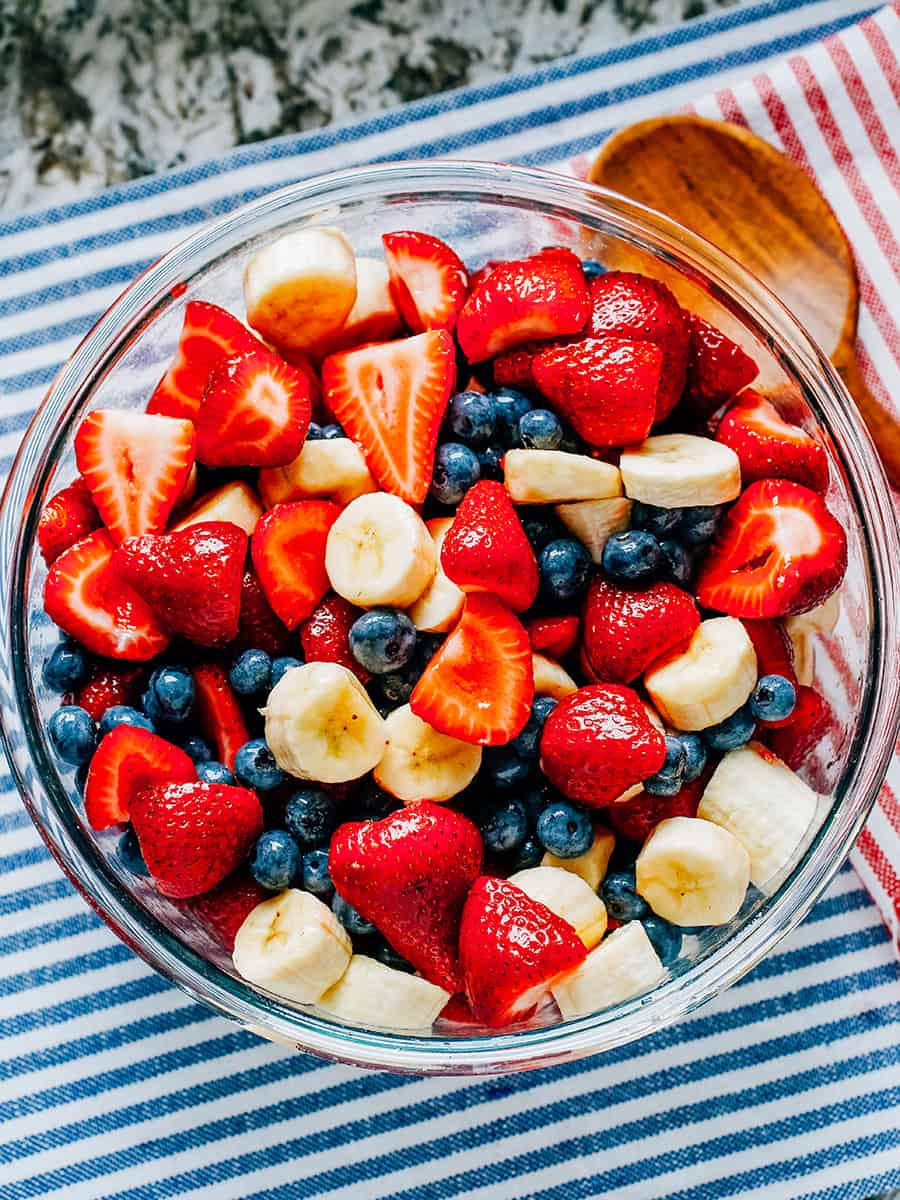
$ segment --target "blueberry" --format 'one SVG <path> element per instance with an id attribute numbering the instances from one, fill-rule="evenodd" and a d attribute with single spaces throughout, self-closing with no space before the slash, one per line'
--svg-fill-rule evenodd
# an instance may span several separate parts
<path id="1" fill-rule="evenodd" d="M 247 649 L 235 660 L 229 672 L 229 680 L 234 691 L 239 695 L 249 697 L 263 695 L 271 688 L 272 660 L 265 651 L 258 649 Z"/>
<path id="2" fill-rule="evenodd" d="M 377 937 L 370 949 L 371 955 L 378 961 L 389 968 L 409 973 L 413 973 L 415 969 L 410 962 L 402 956 L 382 937 Z"/>
<path id="3" fill-rule="evenodd" d="M 520 797 L 526 808 L 531 826 L 535 827 L 541 814 L 550 803 L 561 798 L 546 782 L 531 787 Z"/>
<path id="4" fill-rule="evenodd" d="M 709 748 L 721 752 L 725 752 L 736 749 L 746 744 L 752 736 L 755 728 L 755 719 L 748 705 L 744 705 L 724 720 L 703 730 L 703 736 Z"/>
<path id="5" fill-rule="evenodd" d="M 256 738 L 246 743 L 236 753 L 234 773 L 241 784 L 259 791 L 269 791 L 283 783 L 284 774 L 277 765 L 271 750 L 263 738 Z"/>
<path id="6" fill-rule="evenodd" d="M 306 441 L 321 440 L 323 436 L 322 426 L 315 422 L 310 422 L 306 436 Z"/>
<path id="7" fill-rule="evenodd" d="M 528 835 L 528 813 L 520 800 L 512 799 L 507 801 L 493 803 L 484 812 L 479 820 L 483 840 L 486 851 L 497 855 L 514 852 L 522 846 Z"/>
<path id="8" fill-rule="evenodd" d="M 711 506 L 696 506 L 684 508 L 678 530 L 679 538 L 691 546 L 698 546 L 706 544 L 714 538 L 725 510 L 725 505 L 713 505 Z"/>
<path id="9" fill-rule="evenodd" d="M 779 674 L 771 674 L 760 677 L 750 698 L 750 710 L 755 718 L 762 721 L 783 721 L 790 717 L 796 705 L 796 689 L 789 679 Z"/>
<path id="10" fill-rule="evenodd" d="M 513 872 L 532 868 L 541 864 L 544 853 L 544 848 L 535 836 L 529 835 L 521 845 L 516 853 L 513 864 Z"/>
<path id="11" fill-rule="evenodd" d="M 362 786 L 354 798 L 352 808 L 353 819 L 360 820 L 380 820 L 401 806 L 399 801 L 392 795 L 381 788 L 370 778 Z"/>
<path id="12" fill-rule="evenodd" d="M 355 659 L 372 674 L 379 675 L 396 671 L 407 664 L 413 655 L 416 644 L 416 629 L 409 617 L 401 611 L 387 608 L 373 608 L 361 615 L 352 625 L 349 632 L 350 649 Z"/>
<path id="13" fill-rule="evenodd" d="M 542 696 L 535 699 L 532 705 L 530 716 L 524 728 L 509 744 L 509 748 L 522 759 L 535 760 L 539 757 L 540 741 L 544 724 L 557 702 L 552 697 Z"/>
<path id="14" fill-rule="evenodd" d="M 87 763 L 96 749 L 97 731 L 95 723 L 89 714 L 83 708 L 73 705 L 59 707 L 52 715 L 48 723 L 48 734 L 58 757 L 66 763 L 76 766 Z"/>
<path id="15" fill-rule="evenodd" d="M 136 834 L 132 828 L 128 828 L 121 836 L 116 846 L 116 855 L 123 867 L 133 875 L 147 876 L 149 873 L 141 851 Z"/>
<path id="16" fill-rule="evenodd" d="M 350 904 L 340 895 L 340 894 L 335 891 L 331 904 L 332 910 L 346 930 L 352 936 L 363 937 L 376 933 L 376 927 L 368 921 Z"/>
<path id="17" fill-rule="evenodd" d="M 665 560 L 665 573 L 672 582 L 687 590 L 692 590 L 694 567 L 693 558 L 690 551 L 681 543 L 673 539 L 665 538 L 659 541 L 659 545 Z"/>
<path id="18" fill-rule="evenodd" d="M 663 764 L 654 775 L 644 780 L 643 786 L 645 791 L 651 795 L 660 796 L 673 796 L 681 789 L 684 778 L 685 761 L 686 757 L 684 746 L 680 738 L 675 736 L 666 736 L 666 756 Z"/>
<path id="19" fill-rule="evenodd" d="M 681 733 L 680 738 L 684 752 L 684 773 L 683 778 L 685 783 L 695 781 L 702 773 L 707 763 L 707 748 L 702 736 L 698 733 Z"/>
<path id="20" fill-rule="evenodd" d="M 606 268 L 598 261 L 594 259 L 584 259 L 581 263 L 585 278 L 588 282 L 606 273 Z"/>
<path id="21" fill-rule="evenodd" d="M 303 889 L 327 901 L 333 893 L 334 889 L 328 869 L 328 851 L 324 849 L 315 849 L 302 855 L 301 870 L 301 878 Z"/>
<path id="22" fill-rule="evenodd" d="M 496 422 L 496 430 L 495 439 L 504 449 L 515 447 L 518 434 L 519 420 L 533 407 L 527 396 L 517 390 L 510 388 L 501 388 L 494 395 Z"/>
<path id="23" fill-rule="evenodd" d="M 143 700 L 144 711 L 154 722 L 182 723 L 190 714 L 194 700 L 194 683 L 190 672 L 181 666 L 165 666 L 154 671 L 150 678 Z"/>
<path id="24" fill-rule="evenodd" d="M 681 951 L 683 936 L 681 929 L 660 917 L 653 915 L 644 918 L 642 923 L 647 936 L 664 966 L 671 966 L 678 958 Z"/>
<path id="25" fill-rule="evenodd" d="M 192 736 L 182 741 L 182 748 L 196 765 L 213 761 L 214 753 L 212 746 L 204 739 L 198 736 Z"/>
<path id="26" fill-rule="evenodd" d="M 608 874 L 601 885 L 600 894 L 610 915 L 620 922 L 642 919 L 650 914 L 649 905 L 636 893 L 634 873 L 625 871 Z"/>
<path id="27" fill-rule="evenodd" d="M 611 536 L 605 544 L 602 556 L 602 568 L 611 581 L 628 586 L 647 584 L 659 577 L 666 568 L 666 561 L 657 539 L 653 534 L 639 530 L 629 530 Z"/>
<path id="28" fill-rule="evenodd" d="M 649 532 L 660 538 L 673 532 L 681 521 L 684 510 L 679 508 L 665 508 L 643 503 L 638 501 L 633 504 L 631 515 L 631 524 L 632 528 Z"/>
<path id="29" fill-rule="evenodd" d="M 54 649 L 43 665 L 42 676 L 44 684 L 52 691 L 61 693 L 76 689 L 87 680 L 89 673 L 89 664 L 83 649 L 75 643 L 62 640 Z"/>
<path id="30" fill-rule="evenodd" d="M 488 445 L 494 433 L 496 417 L 496 408 L 493 396 L 475 391 L 464 391 L 452 397 L 448 406 L 446 418 L 446 427 L 453 437 L 475 448 L 482 448 Z"/>
<path id="31" fill-rule="evenodd" d="M 291 656 L 282 656 L 273 660 L 271 667 L 271 687 L 274 688 L 288 670 L 298 666 L 302 665 L 301 660 Z"/>
<path id="32" fill-rule="evenodd" d="M 526 509 L 521 517 L 523 528 L 528 539 L 536 555 L 540 554 L 550 542 L 561 537 L 564 531 L 554 515 L 546 510 L 538 509 L 534 510 Z"/>
<path id="33" fill-rule="evenodd" d="M 557 415 L 548 409 L 533 409 L 523 414 L 519 421 L 517 441 L 525 448 L 548 450 L 558 449 L 563 439 L 563 427 Z"/>
<path id="34" fill-rule="evenodd" d="M 480 478 L 484 479 L 503 480 L 502 450 L 491 446 L 477 451 L 480 471 Z"/>
<path id="35" fill-rule="evenodd" d="M 285 825 L 290 834 L 302 845 L 313 847 L 327 842 L 336 827 L 338 820 L 337 810 L 332 796 L 322 789 L 311 787 L 304 787 L 295 792 L 288 801 L 285 810 Z"/>
<path id="36" fill-rule="evenodd" d="M 594 833 L 590 818 L 585 811 L 564 800 L 556 800 L 549 804 L 540 815 L 537 822 L 536 831 L 537 838 L 548 852 L 562 858 L 575 858 L 589 850 L 593 843 Z"/>
<path id="37" fill-rule="evenodd" d="M 550 542 L 541 552 L 538 561 L 540 580 L 540 591 L 542 599 L 550 604 L 569 605 L 580 602 L 588 582 L 592 564 L 591 557 L 582 543 L 573 539 L 558 539 Z"/>
<path id="38" fill-rule="evenodd" d="M 101 738 L 118 726 L 127 725 L 155 732 L 154 723 L 143 713 L 128 705 L 113 705 L 105 710 L 99 722 L 99 733 Z"/>
<path id="39" fill-rule="evenodd" d="M 475 452 L 469 447 L 457 442 L 446 442 L 438 447 L 435 457 L 430 493 L 433 498 L 443 505 L 455 506 L 460 503 L 470 488 L 480 479 L 481 471 L 479 459 Z"/>
<path id="40" fill-rule="evenodd" d="M 585 453 L 585 445 L 575 432 L 570 427 L 563 425 L 563 437 L 559 447 L 561 452 L 581 454 Z"/>
<path id="41" fill-rule="evenodd" d="M 387 673 L 378 677 L 378 683 L 380 692 L 387 704 L 391 709 L 408 702 L 415 686 L 422 673 L 422 668 L 415 658 L 398 671 Z"/>
<path id="42" fill-rule="evenodd" d="M 223 764 L 217 761 L 197 762 L 196 769 L 198 780 L 205 783 L 221 785 L 234 785 L 236 781 L 232 772 Z"/>
<path id="43" fill-rule="evenodd" d="M 326 440 L 344 439 L 346 435 L 342 427 L 336 423 L 331 423 L 323 426 L 321 430 L 321 437 Z"/>
<path id="44" fill-rule="evenodd" d="M 257 883 L 270 890 L 282 890 L 291 884 L 300 867 L 301 857 L 300 850 L 297 844 L 286 830 L 274 829 L 265 832 L 260 836 L 252 850 L 249 860 L 250 871 Z"/>
<path id="45" fill-rule="evenodd" d="M 532 764 L 521 757 L 510 747 L 504 746 L 486 751 L 483 757 L 483 771 L 494 788 L 501 791 L 508 791 L 519 788 L 531 774 Z"/>

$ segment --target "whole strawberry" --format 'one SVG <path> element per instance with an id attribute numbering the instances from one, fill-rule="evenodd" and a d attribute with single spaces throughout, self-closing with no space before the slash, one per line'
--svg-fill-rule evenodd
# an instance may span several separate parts
<path id="1" fill-rule="evenodd" d="M 44 507 L 38 522 L 37 536 L 42 555 L 47 564 L 51 565 L 59 555 L 101 525 L 101 520 L 88 489 L 83 480 L 79 478 L 55 494 Z"/>
<path id="2" fill-rule="evenodd" d="M 99 721 L 107 709 L 116 705 L 131 705 L 142 690 L 140 685 L 145 673 L 141 667 L 117 667 L 104 665 L 95 668 L 87 682 L 75 693 L 72 702 L 85 709 L 95 721 Z"/>
<path id="3" fill-rule="evenodd" d="M 642 590 L 624 589 L 596 575 L 590 586 L 583 617 L 583 644 L 589 662 L 597 679 L 628 684 L 640 675 L 658 658 L 688 641 L 700 622 L 699 613 L 691 595 L 669 582 L 658 582 Z"/>
<path id="4" fill-rule="evenodd" d="M 337 594 L 332 594 L 320 603 L 313 613 L 300 625 L 300 639 L 307 663 L 321 661 L 338 663 L 352 671 L 364 685 L 371 679 L 371 675 L 352 655 L 349 643 L 349 630 L 362 611 Z"/>
<path id="5" fill-rule="evenodd" d="M 742 348 L 701 317 L 688 312 L 689 346 L 684 409 L 699 419 L 705 419 L 754 380 L 758 373 L 758 367 Z"/>
<path id="6" fill-rule="evenodd" d="M 520 520 L 503 485 L 496 481 L 483 480 L 475 484 L 464 497 L 458 508 L 452 525 L 443 540 L 441 551 L 441 564 L 446 575 L 464 591 L 491 592 L 516 612 L 529 608 L 536 598 L 539 582 L 537 562 Z"/>
<path id="7" fill-rule="evenodd" d="M 210 891 L 190 900 L 187 905 L 189 911 L 222 947 L 230 953 L 234 946 L 235 935 L 252 909 L 272 895 L 267 892 L 255 881 L 247 870 L 240 869 Z"/>

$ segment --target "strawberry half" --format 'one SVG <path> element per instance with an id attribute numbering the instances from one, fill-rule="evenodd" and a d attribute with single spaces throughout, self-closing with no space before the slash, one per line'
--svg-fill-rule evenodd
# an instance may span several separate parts
<path id="1" fill-rule="evenodd" d="M 250 738 L 241 708 L 230 685 L 226 670 L 218 663 L 208 663 L 193 668 L 195 692 L 195 713 L 203 734 L 215 743 L 219 761 L 233 771 L 236 753 Z"/>
<path id="2" fill-rule="evenodd" d="M 110 658 L 138 661 L 147 661 L 163 651 L 169 643 L 169 633 L 143 597 L 124 580 L 112 565 L 115 546 L 107 530 L 98 529 L 61 554 L 49 570 L 44 587 L 44 607 L 47 614 L 58 626 L 92 652 Z"/>
<path id="3" fill-rule="evenodd" d="M 312 613 L 329 589 L 329 581 L 325 568 L 325 551 L 329 530 L 341 511 L 337 505 L 325 500 L 306 500 L 277 505 L 261 517 L 251 538 L 251 552 L 254 568 L 269 604 L 288 629 L 293 630 Z"/>
<path id="4" fill-rule="evenodd" d="M 522 729 L 529 718 L 534 692 L 531 651 L 528 635 L 516 617 L 495 597 L 485 593 L 472 593 L 467 596 L 462 618 L 430 661 L 411 695 L 410 705 L 414 713 L 441 732 L 473 744 L 498 745 L 509 743 Z"/>
<path id="5" fill-rule="evenodd" d="M 546 616 L 532 619 L 526 626 L 533 651 L 544 654 L 557 661 L 563 659 L 574 650 L 578 642 L 581 623 L 577 616 Z"/>
<path id="6" fill-rule="evenodd" d="M 797 698 L 796 704 L 789 720 L 779 727 L 766 729 L 762 735 L 772 752 L 793 770 L 799 769 L 813 752 L 832 727 L 834 718 L 830 707 L 821 695 L 810 686 L 796 685 Z"/>
<path id="7" fill-rule="evenodd" d="M 241 787 L 190 782 L 151 786 L 138 793 L 131 802 L 131 819 L 147 867 L 160 893 L 173 899 L 186 899 L 208 892 L 240 865 L 253 843 L 263 831 L 263 813 L 256 793 Z"/>
<path id="8" fill-rule="evenodd" d="M 757 673 L 759 677 L 771 674 L 781 675 L 788 679 L 796 686 L 793 646 L 789 636 L 781 624 L 774 620 L 742 620 L 743 624 L 755 649 L 757 660 Z"/>
<path id="9" fill-rule="evenodd" d="M 629 683 L 647 670 L 654 661 L 688 641 L 700 623 L 700 616 L 691 595 L 669 582 L 658 582 L 642 590 L 625 589 L 611 583 L 598 575 L 592 580 L 585 605 L 583 621 L 583 640 L 586 654 L 595 675 L 601 681 Z"/>
<path id="10" fill-rule="evenodd" d="M 590 313 L 590 303 L 580 260 L 569 250 L 556 250 L 551 253 L 539 253 L 528 258 L 500 263 L 472 289 L 458 317 L 456 332 L 461 349 L 469 362 L 481 362 L 530 340 L 578 333 L 584 328 Z"/>
<path id="11" fill-rule="evenodd" d="M 155 390 L 147 408 L 148 413 L 193 420 L 198 410 L 210 371 L 219 361 L 259 349 L 262 344 L 239 320 L 217 305 L 201 301 L 190 301 L 185 305 L 184 319 L 178 346 L 171 365 Z"/>
<path id="12" fill-rule="evenodd" d="M 433 329 L 453 329 L 468 291 L 468 273 L 463 263 L 451 248 L 439 238 L 415 231 L 399 231 L 383 235 L 382 239 L 390 280 L 391 293 L 395 304 L 408 328 L 415 333 Z"/>
<path id="13" fill-rule="evenodd" d="M 341 824 L 329 847 L 329 871 L 338 893 L 379 929 L 391 945 L 429 980 L 453 993 L 462 989 L 457 952 L 460 918 L 467 893 L 482 867 L 482 840 L 474 823 L 457 811 L 425 800 L 400 810 L 378 821 Z"/>
<path id="14" fill-rule="evenodd" d="M 233 951 L 236 933 L 248 915 L 258 904 L 271 897 L 271 892 L 267 892 L 255 881 L 247 870 L 238 870 L 210 891 L 192 899 L 186 905 L 188 911 L 229 954 Z"/>
<path id="15" fill-rule="evenodd" d="M 139 680 L 145 675 L 140 667 L 115 668 L 105 665 L 98 665 L 92 672 L 89 679 L 74 696 L 72 702 L 86 710 L 95 721 L 99 721 L 108 708 L 120 704 L 128 705 L 132 704 L 139 689 Z"/>
<path id="16" fill-rule="evenodd" d="M 274 658 L 287 654 L 291 644 L 290 633 L 271 608 L 256 574 L 250 568 L 243 573 L 239 618 L 238 623 L 238 649 L 261 648 Z"/>
<path id="17" fill-rule="evenodd" d="M 351 670 L 364 685 L 371 679 L 371 675 L 355 658 L 351 652 L 349 642 L 350 628 L 363 611 L 339 595 L 333 594 L 326 598 L 300 626 L 300 638 L 306 662 L 334 662 Z"/>
<path id="18" fill-rule="evenodd" d="M 828 458 L 824 446 L 799 426 L 787 423 L 769 400 L 752 389 L 747 389 L 726 411 L 716 431 L 715 439 L 733 449 L 740 461 L 742 482 L 745 486 L 753 481 L 769 478 L 791 479 L 823 494 L 827 490 L 829 478 Z"/>
<path id="19" fill-rule="evenodd" d="M 664 353 L 657 344 L 614 337 L 588 338 L 570 345 L 545 350 L 534 358 L 532 369 L 535 385 L 585 441 L 595 446 L 622 446 L 641 441 L 647 436 L 655 419 Z"/>
<path id="20" fill-rule="evenodd" d="M 415 505 L 424 501 L 430 485 L 438 433 L 455 380 L 455 349 L 452 337 L 444 330 L 435 330 L 397 341 L 372 345 L 328 356 L 322 365 L 323 397 L 349 436 L 363 448 L 369 468 L 383 489 Z"/>
<path id="21" fill-rule="evenodd" d="M 801 613 L 819 605 L 839 586 L 847 566 L 847 542 L 844 530 L 815 492 L 792 481 L 768 479 L 752 483 L 728 512 L 716 540 L 701 567 L 696 592 L 700 605 L 741 618 L 770 618 Z"/>
<path id="22" fill-rule="evenodd" d="M 188 481 L 195 457 L 194 428 L 190 421 L 123 410 L 96 410 L 84 419 L 75 437 L 76 462 L 104 524 L 117 543 L 138 534 L 163 530 Z"/>
<path id="23" fill-rule="evenodd" d="M 504 386 L 529 390 L 536 388 L 533 368 L 535 360 L 538 356 L 551 350 L 571 345 L 580 340 L 576 337 L 565 337 L 541 341 L 531 341 L 498 355 L 494 360 L 492 366 L 494 386 Z"/>
<path id="24" fill-rule="evenodd" d="M 182 530 L 156 535 L 148 534 L 126 540 L 117 550 L 113 560 L 115 568 L 140 593 L 170 630 L 203 647 L 223 646 L 237 636 L 241 589 L 248 539 L 244 529 L 225 521 L 199 522 Z"/>
<path id="25" fill-rule="evenodd" d="M 685 402 L 689 410 L 699 418 L 706 418 L 753 381 L 758 373 L 758 366 L 741 347 L 704 319 L 692 313 L 687 313 L 689 341 Z"/>
<path id="26" fill-rule="evenodd" d="M 129 820 L 131 803 L 138 793 L 151 786 L 170 783 L 189 783 L 197 779 L 194 763 L 184 751 L 148 730 L 120 724 L 103 737 L 91 761 L 85 786 L 84 799 L 86 816 L 93 830 L 101 830 Z"/>
<path id="27" fill-rule="evenodd" d="M 466 992 L 474 1017 L 488 1027 L 497 1028 L 530 1018 L 557 979 L 579 965 L 586 955 L 586 948 L 570 924 L 507 880 L 483 876 L 476 880 L 463 909 L 460 933 L 460 957 Z"/>
<path id="28" fill-rule="evenodd" d="M 465 592 L 491 592 L 516 612 L 529 608 L 536 598 L 539 582 L 537 562 L 520 520 L 502 483 L 485 480 L 477 483 L 469 490 L 458 507 L 452 524 L 442 542 L 441 565 L 446 575 Z"/>
<path id="29" fill-rule="evenodd" d="M 643 791 L 632 799 L 610 805 L 604 815 L 616 832 L 636 843 L 643 843 L 658 823 L 665 819 L 676 817 L 696 817 L 698 806 L 710 774 L 706 773 L 687 783 L 673 796 L 667 797 L 652 795 Z"/>
<path id="30" fill-rule="evenodd" d="M 74 482 L 56 493 L 45 505 L 38 522 L 37 536 L 40 549 L 45 562 L 49 566 L 65 551 L 88 534 L 100 526 L 101 520 L 86 484 L 78 477 Z"/>

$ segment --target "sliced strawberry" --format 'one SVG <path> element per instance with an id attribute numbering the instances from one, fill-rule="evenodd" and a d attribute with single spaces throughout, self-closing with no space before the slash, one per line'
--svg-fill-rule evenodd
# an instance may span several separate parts
<path id="1" fill-rule="evenodd" d="M 212 890 L 190 900 L 186 905 L 187 909 L 195 918 L 227 952 L 232 953 L 236 933 L 248 915 L 258 904 L 271 897 L 252 877 L 248 870 L 240 869 L 219 884 Z"/>
<path id="2" fill-rule="evenodd" d="M 687 313 L 689 336 L 689 346 L 685 396 L 685 404 L 697 417 L 706 418 L 753 381 L 758 373 L 757 365 L 742 348 L 702 318 L 692 313 Z"/>
<path id="3" fill-rule="evenodd" d="M 505 488 L 500 482 L 485 480 L 475 484 L 462 500 L 441 547 L 441 565 L 446 575 L 465 592 L 491 592 L 516 612 L 524 610 L 532 605 L 537 595 L 539 580 L 535 555 Z"/>
<path id="4" fill-rule="evenodd" d="M 752 389 L 748 389 L 728 408 L 717 428 L 715 439 L 733 449 L 740 461 L 742 482 L 745 486 L 756 480 L 771 478 L 791 479 L 823 494 L 827 490 L 829 477 L 828 458 L 824 446 L 799 426 L 785 422 L 772 402 Z"/>
<path id="5" fill-rule="evenodd" d="M 517 618 L 495 597 L 484 593 L 472 593 L 467 598 L 462 618 L 427 666 L 411 696 L 410 707 L 419 717 L 446 734 L 474 744 L 499 745 L 507 743 L 521 731 L 529 717 L 534 691 L 530 645 L 527 634 Z"/>
<path id="6" fill-rule="evenodd" d="M 742 623 L 754 646 L 757 659 L 757 673 L 760 677 L 771 674 L 782 675 L 796 685 L 793 647 L 789 636 L 781 624 L 774 620 L 743 620 Z"/>
<path id="7" fill-rule="evenodd" d="M 233 771 L 236 752 L 251 739 L 240 706 L 230 685 L 226 670 L 216 662 L 195 667 L 193 671 L 195 694 L 195 711 L 201 730 L 216 746 L 219 761 Z"/>
<path id="8" fill-rule="evenodd" d="M 95 721 L 99 721 L 107 709 L 115 705 L 129 705 L 133 703 L 139 690 L 139 681 L 144 677 L 144 671 L 139 667 L 115 668 L 105 664 L 96 666 L 89 679 L 74 696 L 72 702 L 85 709 Z"/>
<path id="9" fill-rule="evenodd" d="M 113 560 L 115 568 L 141 595 L 170 630 L 203 647 L 223 646 L 237 636 L 242 582 L 248 539 L 243 529 L 226 521 L 199 522 L 182 530 L 157 535 L 149 534 L 127 539 L 117 550 Z"/>
<path id="10" fill-rule="evenodd" d="M 96 410 L 84 419 L 75 437 L 75 453 L 77 464 L 103 522 L 116 542 L 141 533 L 162 531 L 185 488 L 194 462 L 195 452 L 194 428 L 190 421 L 123 410 Z"/>
<path id="11" fill-rule="evenodd" d="M 326 423 L 331 420 L 330 414 L 326 414 L 322 404 L 321 384 L 317 370 L 306 353 L 297 349 L 285 349 L 279 352 L 284 360 L 303 375 L 307 385 L 310 400 L 312 420 Z"/>
<path id="12" fill-rule="evenodd" d="M 464 1024 L 468 1025 L 477 1024 L 468 1001 L 460 993 L 451 996 L 439 1015 L 444 1020 L 459 1024 Z"/>
<path id="13" fill-rule="evenodd" d="M 581 622 L 577 616 L 546 616 L 532 619 L 526 626 L 533 651 L 544 654 L 555 660 L 562 660 L 574 650 L 578 642 Z"/>
<path id="14" fill-rule="evenodd" d="M 793 770 L 799 769 L 814 751 L 832 726 L 834 717 L 829 706 L 820 693 L 808 686 L 796 685 L 797 698 L 795 707 L 788 722 L 777 728 L 769 728 L 761 735 L 774 754 Z"/>
<path id="15" fill-rule="evenodd" d="M 46 504 L 39 519 L 37 533 L 39 546 L 45 562 L 50 565 L 66 550 L 102 524 L 101 520 L 86 484 L 80 477 L 71 484 L 57 492 Z"/>
<path id="16" fill-rule="evenodd" d="M 599 575 L 592 580 L 585 605 L 583 636 L 585 652 L 596 677 L 603 681 L 629 683 L 645 672 L 654 661 L 688 641 L 700 623 L 699 613 L 691 595 L 669 582 L 658 582 L 642 590 L 625 589 L 607 581 Z"/>
<path id="17" fill-rule="evenodd" d="M 147 407 L 148 413 L 193 420 L 197 413 L 210 371 L 217 362 L 261 348 L 262 344 L 239 320 L 217 305 L 201 301 L 189 301 L 185 307 L 183 326 L 175 356 L 169 369 L 156 388 Z"/>
<path id="18" fill-rule="evenodd" d="M 644 440 L 654 423 L 663 361 L 663 351 L 655 343 L 614 337 L 587 338 L 573 344 L 543 351 L 533 360 L 532 369 L 535 385 L 583 439 L 594 446 L 622 446 Z"/>
<path id="19" fill-rule="evenodd" d="M 48 615 L 58 626 L 92 652 L 110 658 L 138 661 L 147 661 L 163 651 L 169 643 L 169 633 L 148 604 L 119 574 L 112 565 L 115 546 L 106 530 L 98 529 L 61 554 L 49 570 L 44 587 L 44 607 Z"/>
<path id="20" fill-rule="evenodd" d="M 815 492 L 792 481 L 768 479 L 752 483 L 728 512 L 716 540 L 700 569 L 696 594 L 701 605 L 735 617 L 755 619 L 777 617 L 805 612 L 825 601 L 840 584 L 847 566 L 847 540 L 844 530 Z"/>
<path id="21" fill-rule="evenodd" d="M 363 448 L 370 470 L 384 490 L 392 492 L 413 505 L 423 502 L 430 487 L 437 436 L 455 380 L 455 348 L 451 336 L 444 330 L 436 330 L 394 342 L 376 344 L 328 356 L 322 366 L 324 399 L 351 438 Z"/>
<path id="22" fill-rule="evenodd" d="M 329 530 L 341 511 L 337 505 L 325 500 L 307 500 L 276 505 L 259 520 L 251 540 L 251 552 L 255 571 L 271 608 L 290 630 L 295 629 L 301 621 L 309 617 L 329 589 L 329 582 L 325 567 L 325 550 Z"/>
<path id="23" fill-rule="evenodd" d="M 128 725 L 119 725 L 103 737 L 90 763 L 84 792 L 85 812 L 91 827 L 100 830 L 129 820 L 131 803 L 140 791 L 157 784 L 193 782 L 197 778 L 194 763 L 184 751 L 148 730 Z"/>
<path id="24" fill-rule="evenodd" d="M 696 817 L 698 806 L 709 777 L 707 773 L 692 781 L 684 784 L 674 796 L 667 797 L 652 795 L 643 791 L 631 799 L 610 805 L 605 811 L 605 816 L 616 832 L 636 843 L 643 843 L 658 823 L 665 819 L 676 817 Z"/>
<path id="25" fill-rule="evenodd" d="M 586 948 L 570 924 L 507 880 L 482 876 L 475 881 L 464 907 L 460 931 L 460 957 L 466 992 L 475 1019 L 490 1027 L 498 1028 L 530 1017 L 557 979 L 579 965 L 586 955 Z"/>
<path id="26" fill-rule="evenodd" d="M 469 292 L 473 291 L 482 281 L 488 277 L 491 273 L 501 262 L 501 260 L 489 260 L 469 275 Z"/>
<path id="27" fill-rule="evenodd" d="M 271 608 L 260 583 L 252 569 L 247 569 L 243 575 L 239 618 L 238 649 L 261 649 L 274 658 L 287 654 L 291 643 L 290 633 Z"/>
<path id="28" fill-rule="evenodd" d="M 397 231 L 382 236 L 393 299 L 408 328 L 415 333 L 433 329 L 453 329 L 468 291 L 468 275 L 464 264 L 450 247 L 437 237 L 413 231 Z"/>
<path id="29" fill-rule="evenodd" d="M 371 679 L 371 675 L 352 655 L 349 643 L 349 629 L 363 612 L 338 594 L 332 594 L 320 603 L 313 613 L 300 625 L 300 638 L 306 662 L 333 662 L 348 668 L 365 684 Z"/>
<path id="30" fill-rule="evenodd" d="M 580 262 L 576 255 L 566 249 L 549 253 L 539 253 L 528 258 L 500 263 L 472 289 L 459 315 L 456 332 L 461 349 L 470 362 L 480 362 L 531 340 L 578 333 L 584 328 L 590 314 L 590 303 Z"/>

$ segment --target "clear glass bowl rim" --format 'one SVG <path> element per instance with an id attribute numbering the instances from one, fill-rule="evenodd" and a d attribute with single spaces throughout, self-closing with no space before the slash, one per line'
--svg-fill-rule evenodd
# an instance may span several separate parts
<path id="1" fill-rule="evenodd" d="M 362 201 L 396 203 L 429 197 L 456 204 L 476 200 L 526 207 L 629 238 L 692 274 L 757 333 L 803 385 L 841 463 L 861 527 L 869 574 L 873 619 L 869 637 L 869 663 L 896 664 L 900 648 L 896 599 L 900 593 L 900 539 L 888 486 L 876 452 L 835 370 L 796 320 L 757 279 L 718 249 L 661 215 L 619 195 L 562 175 L 503 164 L 446 160 L 391 163 L 323 175 L 277 190 L 196 231 L 148 268 L 111 305 L 62 368 L 26 432 L 9 477 L 0 512 L 0 664 L 4 685 L 0 697 L 0 733 L 24 804 L 62 870 L 113 931 L 153 967 L 197 999 L 263 1036 L 342 1062 L 411 1073 L 478 1073 L 517 1070 L 567 1060 L 627 1043 L 684 1016 L 746 973 L 800 922 L 844 861 L 877 797 L 900 729 L 900 678 L 895 670 L 870 671 L 857 735 L 829 817 L 793 872 L 756 917 L 694 967 L 648 994 L 606 1012 L 544 1028 L 457 1039 L 384 1033 L 330 1023 L 248 988 L 188 948 L 123 890 L 77 819 L 47 755 L 33 711 L 22 596 L 42 495 L 59 451 L 97 382 L 182 279 L 188 279 L 256 227 L 289 213 L 296 219 L 332 206 Z"/>

